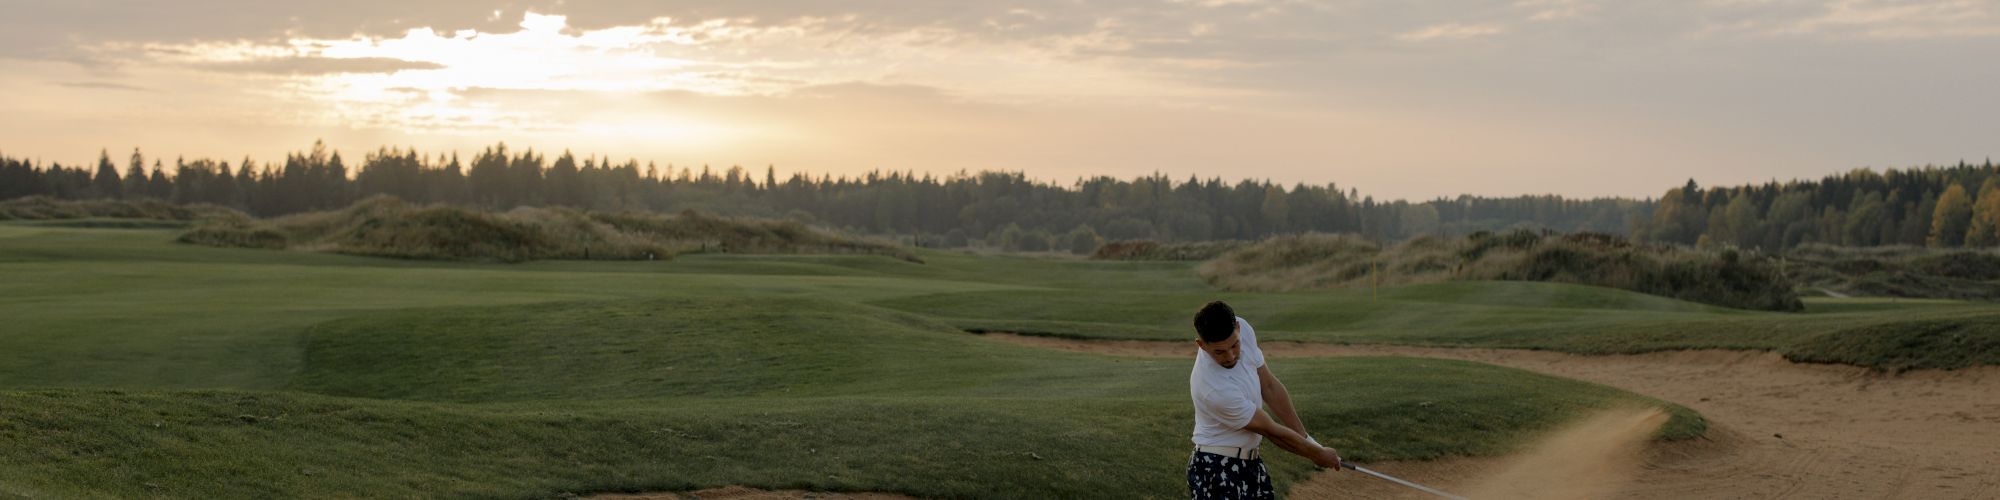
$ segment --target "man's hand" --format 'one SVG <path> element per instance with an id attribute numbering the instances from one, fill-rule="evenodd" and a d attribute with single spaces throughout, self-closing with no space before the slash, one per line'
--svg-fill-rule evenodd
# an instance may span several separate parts
<path id="1" fill-rule="evenodd" d="M 1320 451 L 1317 455 L 1310 457 L 1315 465 L 1330 470 L 1339 470 L 1342 460 L 1337 451 L 1329 447 L 1321 447 Z"/>
<path id="2" fill-rule="evenodd" d="M 1276 422 L 1266 413 L 1260 410 L 1254 414 L 1251 421 L 1243 429 L 1262 435 L 1285 450 L 1312 461 L 1315 465 L 1326 468 L 1338 468 L 1341 460 L 1339 455 L 1333 449 L 1318 445 L 1307 436 L 1298 433 Z"/>
<path id="3" fill-rule="evenodd" d="M 1341 458 L 1336 451 L 1329 447 L 1324 446 L 1311 436 L 1304 436 L 1308 442 L 1315 447 L 1323 449 L 1325 454 L 1331 454 L 1331 466 L 1323 462 L 1324 457 L 1316 456 L 1307 457 L 1318 466 L 1324 468 L 1337 470 L 1340 468 Z"/>

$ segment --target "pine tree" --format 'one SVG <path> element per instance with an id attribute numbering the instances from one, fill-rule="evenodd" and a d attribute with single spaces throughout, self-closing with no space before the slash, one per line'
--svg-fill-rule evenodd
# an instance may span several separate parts
<path id="1" fill-rule="evenodd" d="M 163 173 L 161 161 L 156 159 L 147 183 L 147 196 L 155 199 L 164 200 L 172 199 L 175 187 L 173 181 Z"/>
<path id="2" fill-rule="evenodd" d="M 96 172 L 90 183 L 93 193 L 92 197 L 121 197 L 123 193 L 123 187 L 117 170 L 108 157 L 108 151 L 101 150 Z"/>
<path id="3" fill-rule="evenodd" d="M 151 191 L 145 168 L 144 159 L 139 149 L 135 147 L 129 159 L 128 168 L 124 176 L 123 191 L 123 196 L 127 198 L 138 198 L 146 196 Z"/>

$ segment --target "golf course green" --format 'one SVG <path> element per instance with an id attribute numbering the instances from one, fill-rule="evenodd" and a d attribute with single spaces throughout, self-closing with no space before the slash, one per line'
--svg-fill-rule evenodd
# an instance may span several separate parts
<path id="1" fill-rule="evenodd" d="M 1764 349 L 1799 359 L 1892 368 L 1992 365 L 1994 349 L 1939 348 L 1934 342 L 1991 343 L 1992 337 L 1938 331 L 2000 322 L 1992 307 L 1953 302 L 1809 299 L 1806 313 L 1744 312 L 1601 288 L 1536 283 L 1476 282 L 1296 293 L 1220 293 L 1201 282 L 1190 263 L 1117 262 L 922 251 L 922 264 L 884 256 L 686 255 L 664 261 L 485 263 L 394 260 L 291 251 L 214 248 L 173 243 L 176 229 L 104 222 L 87 224 L 0 223 L 0 444 L 0 498 L 543 497 L 604 492 L 681 491 L 729 485 L 961 498 L 1183 497 L 1190 417 L 1187 362 L 1050 351 L 982 339 L 968 330 L 1087 338 L 1187 340 L 1189 314 L 1205 300 L 1226 299 L 1268 340 L 1502 347 L 1608 354 L 1691 348 Z M 1592 409 L 1632 404 L 1665 406 L 1673 415 L 1657 439 L 1698 437 L 1707 424 L 1693 411 L 1608 387 L 1477 363 L 1415 358 L 1274 359 L 1314 436 L 1357 462 L 1501 454 Z M 1280 492 L 1312 471 L 1306 461 L 1274 451 L 1270 460 Z"/>

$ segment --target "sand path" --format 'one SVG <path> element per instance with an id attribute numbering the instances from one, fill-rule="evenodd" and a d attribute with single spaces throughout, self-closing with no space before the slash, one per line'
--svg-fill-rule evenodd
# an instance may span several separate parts
<path id="1" fill-rule="evenodd" d="M 1638 468 L 1610 494 L 1594 493 L 1589 498 L 1673 499 L 1772 498 L 1854 498 L 1955 499 L 2000 498 L 2000 367 L 1887 375 L 1855 367 L 1790 363 L 1772 352 L 1688 351 L 1633 355 L 1589 356 L 1540 351 L 1340 345 L 1268 341 L 1264 350 L 1273 358 L 1331 356 L 1404 356 L 1469 360 L 1599 383 L 1677 403 L 1700 411 L 1712 424 L 1706 439 L 1648 446 L 1640 453 Z M 1482 478 L 1514 465 L 1506 457 L 1372 464 L 1373 469 L 1449 490 L 1471 491 Z M 1088 341 L 987 333 L 988 339 L 1043 348 L 1126 356 L 1181 357 L 1195 354 L 1186 342 Z M 1294 498 L 1426 498 L 1351 472 L 1324 472 L 1291 490 Z"/>

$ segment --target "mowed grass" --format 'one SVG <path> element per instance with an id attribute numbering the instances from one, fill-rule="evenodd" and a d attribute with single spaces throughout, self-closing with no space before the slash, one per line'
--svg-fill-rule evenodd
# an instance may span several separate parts
<path id="1" fill-rule="evenodd" d="M 1276 294 L 1133 290 L 1110 294 L 1079 290 L 988 290 L 877 299 L 875 305 L 929 315 L 963 329 L 1078 338 L 1184 340 L 1190 305 L 1216 299 L 1227 300 L 1257 327 L 1263 339 L 1313 342 L 1538 349 L 1591 354 L 1621 354 L 1690 349 L 1769 350 L 1797 361 L 1842 363 L 1882 369 L 1959 368 L 2000 363 L 2000 306 L 1952 301 L 1865 298 L 1808 300 L 1806 313 L 1757 312 L 1707 306 L 1607 288 L 1531 282 L 1450 282 L 1437 284 Z"/>
<path id="2" fill-rule="evenodd" d="M 1388 292 L 1382 302 L 1435 308 L 1403 318 L 1366 308 L 1366 297 L 1331 294 L 1214 295 L 1183 265 L 925 254 L 926 265 L 870 256 L 694 256 L 669 262 L 548 262 L 513 265 L 422 262 L 175 245 L 170 230 L 0 226 L 0 446 L 0 496 L 240 498 L 293 497 L 546 497 L 569 493 L 696 489 L 730 484 L 843 491 L 889 491 L 929 497 L 1176 497 L 1182 495 L 1190 411 L 1186 360 L 1133 359 L 1047 351 L 996 343 L 963 333 L 970 322 L 1042 322 L 1083 336 L 1173 336 L 1194 306 L 1216 295 L 1234 300 L 1268 338 L 1299 339 L 1356 325 L 1420 324 L 1432 315 L 1504 317 L 1529 325 L 1567 310 L 1659 317 L 1746 315 L 1649 297 L 1552 288 L 1539 298 L 1520 291 Z M 1705 426 L 1694 413 L 1610 388 L 1475 363 L 1403 358 L 1275 360 L 1316 436 L 1360 460 L 1496 454 L 1590 409 L 1623 404 L 1663 405 L 1676 413 L 1663 438 L 1698 436 Z M 1964 313 L 1966 305 L 1943 304 L 1850 310 L 1856 315 Z M 1274 451 L 1273 468 L 1281 487 L 1309 473 L 1308 463 Z"/>
<path id="3" fill-rule="evenodd" d="M 15 494 L 208 497 L 321 496 L 553 496 L 569 492 L 682 490 L 736 483 L 775 488 L 883 491 L 942 497 L 1172 497 L 1182 492 L 1178 472 L 1187 448 L 1186 362 L 1055 353 L 979 340 L 918 317 L 815 299 L 651 299 L 431 309 L 333 321 L 305 336 L 302 369 L 286 392 L 57 390 L 11 391 L 0 397 L 0 467 Z M 1662 404 L 1604 387 L 1473 363 L 1395 358 L 1288 360 L 1273 367 L 1292 382 L 1304 417 L 1353 458 L 1367 460 L 1502 453 L 1523 437 L 1593 408 L 1622 404 Z M 1704 429 L 1699 417 L 1679 408 L 1664 438 L 1689 438 Z M 1310 470 L 1301 459 L 1273 458 L 1277 480 L 1289 484 Z"/>

